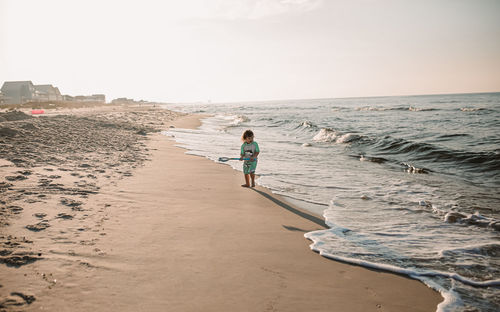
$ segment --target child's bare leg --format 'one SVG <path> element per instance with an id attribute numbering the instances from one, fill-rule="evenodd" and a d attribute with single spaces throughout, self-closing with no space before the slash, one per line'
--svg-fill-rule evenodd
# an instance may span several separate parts
<path id="1" fill-rule="evenodd" d="M 250 187 L 250 175 L 248 174 L 244 174 L 245 178 L 246 184 L 243 184 L 242 187 Z"/>
<path id="2" fill-rule="evenodd" d="M 254 173 L 250 173 L 251 181 L 251 187 L 255 187 L 255 175 Z"/>

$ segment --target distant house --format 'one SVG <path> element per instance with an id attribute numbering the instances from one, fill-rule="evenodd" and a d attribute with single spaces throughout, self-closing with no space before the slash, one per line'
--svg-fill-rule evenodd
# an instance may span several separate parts
<path id="1" fill-rule="evenodd" d="M 112 100 L 111 103 L 114 104 L 133 104 L 135 103 L 134 99 L 131 99 L 123 97 L 124 98 L 117 98 Z"/>
<path id="2" fill-rule="evenodd" d="M 94 102 L 105 103 L 105 95 L 103 94 L 93 94 L 95 95 L 84 96 L 82 95 L 76 96 L 72 99 L 75 101 L 86 102 Z"/>
<path id="3" fill-rule="evenodd" d="M 106 102 L 106 99 L 104 94 L 92 94 L 94 95 L 90 96 L 94 101 L 104 103 Z"/>
<path id="4" fill-rule="evenodd" d="M 34 86 L 36 91 L 36 100 L 41 102 L 48 101 L 59 101 L 63 100 L 63 98 L 58 88 L 51 85 L 52 84 L 47 84 L 45 85 L 36 85 Z"/>
<path id="5" fill-rule="evenodd" d="M 36 97 L 36 91 L 35 87 L 31 81 L 6 81 L 2 86 L 1 91 L 3 95 L 3 100 L 4 104 L 21 104 L 26 102 L 31 101 Z"/>
<path id="6" fill-rule="evenodd" d="M 62 97 L 64 101 L 73 101 L 75 100 L 73 96 L 69 95 L 63 95 Z"/>

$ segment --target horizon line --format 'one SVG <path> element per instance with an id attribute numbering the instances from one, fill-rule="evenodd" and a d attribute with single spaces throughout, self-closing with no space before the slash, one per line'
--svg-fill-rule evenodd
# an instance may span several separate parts
<path id="1" fill-rule="evenodd" d="M 409 97 L 428 96 L 451 95 L 462 95 L 485 94 L 489 94 L 500 93 L 500 90 L 496 91 L 480 91 L 453 93 L 437 93 L 415 94 L 411 94 L 403 95 L 405 94 L 393 95 L 382 95 L 360 96 L 352 96 L 330 97 L 306 98 L 299 98 L 277 99 L 253 100 L 247 100 L 225 101 L 212 101 L 208 100 L 204 101 L 190 101 L 176 102 L 177 101 L 162 102 L 165 104 L 193 104 L 202 103 L 207 104 L 207 102 L 210 104 L 218 104 L 241 103 L 264 102 L 294 101 L 307 100 L 317 100 L 340 99 L 372 98 L 395 97 Z M 149 102 L 155 102 L 154 100 Z"/>

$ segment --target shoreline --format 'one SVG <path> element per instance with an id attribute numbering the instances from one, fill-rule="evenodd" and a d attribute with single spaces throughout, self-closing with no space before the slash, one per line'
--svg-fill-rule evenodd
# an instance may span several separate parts
<path id="1" fill-rule="evenodd" d="M 326 259 L 311 251 L 303 233 L 322 228 L 319 223 L 324 221 L 285 202 L 279 197 L 260 187 L 253 191 L 240 188 L 240 173 L 203 158 L 184 154 L 185 150 L 175 146 L 175 142 L 162 134 L 148 134 L 147 147 L 151 153 L 150 159 L 133 170 L 133 174 L 102 187 L 98 193 L 88 197 L 85 207 L 99 207 L 98 212 L 91 216 L 100 224 L 93 230 L 79 233 L 79 239 L 97 229 L 101 239 L 90 244 L 53 247 L 44 256 L 44 261 L 37 261 L 17 269 L 31 282 L 28 290 L 38 299 L 25 307 L 31 311 L 43 309 L 64 311 L 70 306 L 72 311 L 105 310 L 112 304 L 114 310 L 134 311 L 139 309 L 189 311 L 253 310 L 320 311 L 333 309 L 343 311 L 434 311 L 442 299 L 440 295 L 418 281 L 388 273 L 375 271 Z M 169 123 L 181 128 L 200 125 L 199 115 L 178 118 Z M 1 281 L 5 287 L 14 278 Z"/>
<path id="2" fill-rule="evenodd" d="M 301 206 L 301 200 L 283 195 L 274 194 L 271 189 L 258 185 L 259 191 L 257 188 L 251 189 L 254 191 L 274 202 L 278 206 L 295 214 L 299 217 L 310 221 L 325 229 L 329 228 L 325 222 L 322 214 L 318 213 L 318 208 L 316 207 L 309 208 Z M 399 276 L 422 284 L 439 294 L 442 300 L 438 305 L 444 304 L 449 298 L 444 296 L 437 290 L 427 285 L 420 279 L 411 277 L 407 274 L 398 272 L 395 270 L 380 268 L 374 265 L 364 265 L 348 259 L 343 259 L 340 257 L 333 257 L 329 255 L 323 254 L 315 248 L 316 241 L 304 235 L 304 237 L 309 243 L 310 250 L 315 253 L 324 258 L 334 262 L 339 263 L 381 273 Z M 195 155 L 188 155 L 194 157 L 198 157 L 216 164 L 221 164 L 203 156 Z M 201 125 L 203 119 L 210 115 L 193 114 L 196 115 L 200 115 L 199 119 L 200 123 L 195 128 Z M 228 166 L 232 172 L 243 173 L 229 166 Z M 182 146 L 175 146 L 184 150 L 189 151 L 189 149 Z M 175 141 L 175 138 L 168 136 L 171 140 Z M 256 174 L 256 179 L 258 178 L 258 174 Z M 310 204 L 314 206 L 319 204 Z M 307 205 L 309 203 L 303 202 Z"/>

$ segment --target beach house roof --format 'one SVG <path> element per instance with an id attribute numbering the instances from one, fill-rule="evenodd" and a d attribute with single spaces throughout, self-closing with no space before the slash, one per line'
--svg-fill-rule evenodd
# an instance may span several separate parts
<path id="1" fill-rule="evenodd" d="M 14 104 L 22 103 L 32 99 L 35 95 L 35 87 L 31 81 L 6 81 L 2 86 L 1 91 L 4 95 L 4 97 L 8 99 L 5 103 Z"/>
<path id="2" fill-rule="evenodd" d="M 1 89 L 2 93 L 8 93 L 14 91 L 18 91 L 22 89 L 23 87 L 34 88 L 34 86 L 32 82 L 30 81 L 5 81 Z"/>
<path id="3" fill-rule="evenodd" d="M 38 101 L 62 100 L 63 99 L 61 94 L 58 88 L 50 84 L 46 84 L 42 85 L 36 85 L 34 86 L 36 90 L 37 96 L 36 96 Z"/>
<path id="4" fill-rule="evenodd" d="M 61 95 L 61 94 L 58 88 L 50 84 L 47 84 L 43 85 L 36 85 L 34 86 L 37 91 L 43 93 L 59 95 Z"/>

